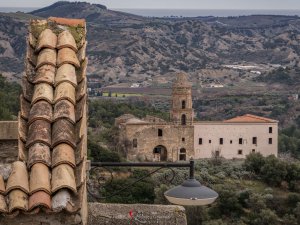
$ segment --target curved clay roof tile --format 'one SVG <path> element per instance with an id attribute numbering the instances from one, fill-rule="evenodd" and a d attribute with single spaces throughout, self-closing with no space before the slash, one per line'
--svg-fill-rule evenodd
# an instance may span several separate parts
<path id="1" fill-rule="evenodd" d="M 85 94 L 86 96 L 87 91 L 86 78 L 84 78 L 78 85 L 76 89 L 76 101 L 79 101 Z"/>
<path id="2" fill-rule="evenodd" d="M 28 62 L 34 66 L 36 66 L 37 62 L 37 56 L 34 52 L 34 50 L 28 43 L 27 45 L 26 58 L 27 62 Z"/>
<path id="3" fill-rule="evenodd" d="M 26 120 L 23 119 L 20 115 L 20 114 L 19 112 L 18 119 L 18 135 L 19 139 L 23 141 L 24 142 L 26 142 L 27 138 L 27 132 L 28 134 L 27 129 L 28 129 Z"/>
<path id="4" fill-rule="evenodd" d="M 79 120 L 76 124 L 76 140 L 78 143 L 87 132 L 86 117 L 84 114 L 83 117 L 80 121 Z"/>
<path id="5" fill-rule="evenodd" d="M 12 170 L 7 182 L 6 191 L 6 193 L 10 193 L 9 192 L 15 189 L 19 189 L 23 191 L 21 192 L 29 193 L 28 171 L 27 170 L 25 163 L 20 161 L 15 161 L 12 165 Z"/>
<path id="6" fill-rule="evenodd" d="M 70 121 L 71 123 L 75 124 L 75 110 L 74 106 L 70 101 L 66 100 L 61 100 L 57 102 L 54 107 L 54 116 L 53 120 L 56 121 L 60 119 L 66 119 Z"/>
<path id="7" fill-rule="evenodd" d="M 20 113 L 21 117 L 27 120 L 29 116 L 30 107 L 30 103 L 22 96 L 24 95 L 20 95 Z"/>
<path id="8" fill-rule="evenodd" d="M 46 48 L 42 50 L 41 50 L 37 58 L 37 61 L 36 68 L 38 68 L 44 65 L 49 65 L 56 66 L 56 60 L 57 54 L 56 50 L 47 48 Z"/>
<path id="9" fill-rule="evenodd" d="M 37 84 L 38 83 L 47 83 L 51 85 L 54 83 L 55 72 L 56 70 L 55 66 L 51 65 L 43 65 L 37 69 L 35 78 L 33 83 Z"/>
<path id="10" fill-rule="evenodd" d="M 5 187 L 4 180 L 2 175 L 0 175 L 0 195 L 5 193 Z"/>
<path id="11" fill-rule="evenodd" d="M 87 40 L 79 50 L 77 55 L 80 62 L 81 63 L 85 60 L 86 56 L 86 49 L 88 41 L 87 43 Z"/>
<path id="12" fill-rule="evenodd" d="M 75 88 L 77 85 L 77 80 L 76 75 L 75 68 L 73 65 L 69 64 L 62 64 L 58 69 L 55 77 L 55 81 L 54 85 L 56 86 L 63 82 L 68 82 L 74 86 Z"/>
<path id="13" fill-rule="evenodd" d="M 22 191 L 22 190 L 17 189 L 10 191 L 8 198 L 9 211 L 10 213 L 17 209 L 25 211 L 29 210 L 28 209 L 28 198 L 27 194 Z"/>
<path id="14" fill-rule="evenodd" d="M 30 103 L 31 101 L 33 96 L 34 88 L 33 84 L 32 84 L 28 81 L 26 76 L 23 76 L 22 79 L 22 86 L 23 94 L 24 98 L 28 100 Z"/>
<path id="15" fill-rule="evenodd" d="M 38 143 L 43 143 L 49 146 L 51 145 L 51 124 L 48 122 L 44 120 L 36 120 L 29 126 L 28 133 L 28 138 L 26 143 L 26 147 L 29 147 L 34 144 L 40 142 Z"/>
<path id="16" fill-rule="evenodd" d="M 75 177 L 73 168 L 67 164 L 62 164 L 52 169 L 52 176 L 51 183 L 52 191 L 53 193 L 61 189 L 65 188 L 70 190 L 74 192 L 75 193 L 77 193 Z"/>
<path id="17" fill-rule="evenodd" d="M 52 129 L 52 147 L 54 147 L 57 145 L 61 143 L 66 143 L 70 145 L 74 148 L 76 147 L 75 130 L 75 128 L 73 124 L 68 120 L 64 119 L 61 119 L 54 122 Z"/>
<path id="18" fill-rule="evenodd" d="M 4 196 L 0 194 L 0 213 L 6 213 L 8 209 L 7 206 L 6 201 Z"/>
<path id="19" fill-rule="evenodd" d="M 29 33 L 27 40 L 28 40 L 29 45 L 33 48 L 35 48 L 37 43 L 37 42 L 36 38 L 31 34 L 33 33 Z"/>
<path id="20" fill-rule="evenodd" d="M 49 146 L 46 145 L 41 143 L 36 143 L 29 148 L 28 155 L 28 161 L 27 163 L 29 168 L 36 163 L 42 163 L 50 167 L 51 165 L 51 161 L 50 150 Z"/>
<path id="21" fill-rule="evenodd" d="M 28 152 L 23 141 L 19 139 L 18 142 L 18 160 L 21 161 L 26 162 L 27 160 L 27 154 Z"/>
<path id="22" fill-rule="evenodd" d="M 35 66 L 34 66 L 30 63 L 26 63 L 25 66 L 25 71 L 27 78 L 29 82 L 34 83 L 34 82 L 36 75 Z"/>
<path id="23" fill-rule="evenodd" d="M 62 82 L 64 83 L 60 83 L 55 89 L 54 99 L 54 103 L 56 103 L 61 100 L 66 99 L 64 100 L 69 100 L 71 103 L 75 105 L 76 104 L 75 95 L 75 90 L 74 86 L 67 82 Z"/>
<path id="24" fill-rule="evenodd" d="M 70 208 L 73 208 L 74 204 L 74 202 L 70 193 L 67 189 L 60 189 L 52 198 L 52 210 L 56 212 L 59 212 L 65 209 L 66 210 Z"/>
<path id="25" fill-rule="evenodd" d="M 70 32 L 66 30 L 62 32 L 58 35 L 58 39 L 57 48 L 59 49 L 66 48 L 70 48 L 74 51 L 77 52 L 77 46 L 74 38 Z"/>
<path id="26" fill-rule="evenodd" d="M 52 104 L 53 100 L 53 90 L 52 86 L 46 83 L 39 83 L 41 84 L 36 84 L 34 88 L 34 92 L 31 104 L 33 104 L 40 100 L 45 100 L 51 104 Z"/>
<path id="27" fill-rule="evenodd" d="M 77 83 L 80 83 L 86 76 L 87 66 L 88 62 L 88 58 L 84 58 L 86 59 L 83 61 L 81 66 L 79 70 L 76 71 Z"/>
<path id="28" fill-rule="evenodd" d="M 28 207 L 30 211 L 37 207 L 42 207 L 40 206 L 47 208 L 47 209 L 51 209 L 51 196 L 47 193 L 43 191 L 39 191 L 37 192 L 36 192 L 29 197 L 29 200 Z"/>
<path id="29" fill-rule="evenodd" d="M 74 150 L 70 145 L 63 143 L 58 145 L 53 149 L 52 154 L 52 167 L 55 167 L 61 164 L 69 164 L 73 169 L 75 166 L 75 155 Z"/>
<path id="30" fill-rule="evenodd" d="M 39 191 L 43 191 L 49 194 L 51 194 L 50 179 L 50 173 L 49 168 L 45 165 L 41 163 L 36 163 L 31 167 L 30 178 L 30 193 L 31 195 L 36 192 Z"/>
<path id="31" fill-rule="evenodd" d="M 76 122 L 78 122 L 83 116 L 85 112 L 86 114 L 86 96 L 82 98 L 81 97 L 81 101 L 80 99 L 78 103 L 77 101 L 76 107 L 76 111 L 75 114 Z"/>
<path id="32" fill-rule="evenodd" d="M 49 102 L 42 100 L 37 102 L 31 107 L 31 108 L 29 116 L 29 120 L 28 123 L 30 124 L 36 120 L 45 120 L 49 122 L 50 123 L 52 122 L 53 112 L 52 106 Z"/>
<path id="33" fill-rule="evenodd" d="M 63 48 L 58 51 L 57 62 L 57 66 L 60 66 L 66 63 L 74 65 L 77 69 L 78 68 L 80 67 L 80 63 L 77 57 L 75 51 L 69 48 Z"/>
<path id="34" fill-rule="evenodd" d="M 87 141 L 86 137 L 85 137 L 80 140 L 80 141 L 77 145 L 75 153 L 76 163 L 76 165 L 80 164 L 86 156 L 85 149 L 87 147 L 85 147 L 87 143 Z"/>
<path id="35" fill-rule="evenodd" d="M 53 33 L 52 30 L 48 29 L 44 29 L 39 36 L 36 48 L 36 52 L 39 52 L 42 48 L 46 48 L 55 49 L 57 44 L 57 38 L 56 34 Z"/>

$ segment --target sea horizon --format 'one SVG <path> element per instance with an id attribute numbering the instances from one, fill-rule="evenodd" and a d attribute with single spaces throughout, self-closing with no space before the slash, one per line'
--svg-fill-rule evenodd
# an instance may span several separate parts
<path id="1" fill-rule="evenodd" d="M 296 16 L 300 16 L 300 10 L 268 10 L 263 9 L 259 10 L 255 9 L 144 9 L 118 8 L 114 8 L 109 10 L 124 12 L 147 17 L 206 17 L 210 16 L 219 17 L 228 17 L 232 16 L 234 17 L 238 16 L 261 15 L 275 15 Z M 35 7 L 0 7 L 0 12 L 8 13 L 21 12 L 27 13 L 35 10 L 40 9 Z"/>

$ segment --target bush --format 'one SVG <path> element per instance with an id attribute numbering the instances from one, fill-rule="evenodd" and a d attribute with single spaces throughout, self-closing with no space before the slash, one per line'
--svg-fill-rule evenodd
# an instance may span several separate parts
<path id="1" fill-rule="evenodd" d="M 104 162 L 120 162 L 121 160 L 121 158 L 118 153 L 109 151 L 108 149 L 102 147 L 96 143 L 89 141 L 88 144 L 88 148 L 89 156 L 93 161 Z"/>
<path id="2" fill-rule="evenodd" d="M 255 173 L 256 174 L 260 174 L 261 170 L 265 163 L 265 160 L 261 153 L 252 153 L 248 155 L 247 156 L 245 160 L 244 165 L 246 169 L 247 170 Z"/>

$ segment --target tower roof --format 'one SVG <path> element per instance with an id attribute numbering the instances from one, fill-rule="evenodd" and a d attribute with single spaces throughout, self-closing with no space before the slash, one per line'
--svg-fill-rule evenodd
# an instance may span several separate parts
<path id="1" fill-rule="evenodd" d="M 190 87 L 192 86 L 190 82 L 189 82 L 187 78 L 187 74 L 185 73 L 181 72 L 177 74 L 175 82 L 173 83 L 173 87 Z"/>

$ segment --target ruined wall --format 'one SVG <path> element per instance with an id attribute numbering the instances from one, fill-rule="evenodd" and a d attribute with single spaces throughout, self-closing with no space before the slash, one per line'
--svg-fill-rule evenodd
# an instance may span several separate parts
<path id="1" fill-rule="evenodd" d="M 180 149 L 186 149 L 186 160 L 189 160 L 189 158 L 194 156 L 194 126 L 178 126 L 167 124 L 150 124 L 146 125 L 136 124 L 128 124 L 122 128 L 123 139 L 126 138 L 130 141 L 130 144 L 128 154 L 128 159 L 131 160 L 153 161 L 157 161 L 157 158 L 154 156 L 153 151 L 156 146 L 164 146 L 167 150 L 167 161 L 178 161 L 179 159 Z M 158 136 L 158 129 L 162 129 L 162 136 Z M 134 148 L 133 141 L 135 138 L 137 141 L 137 146 Z"/>

